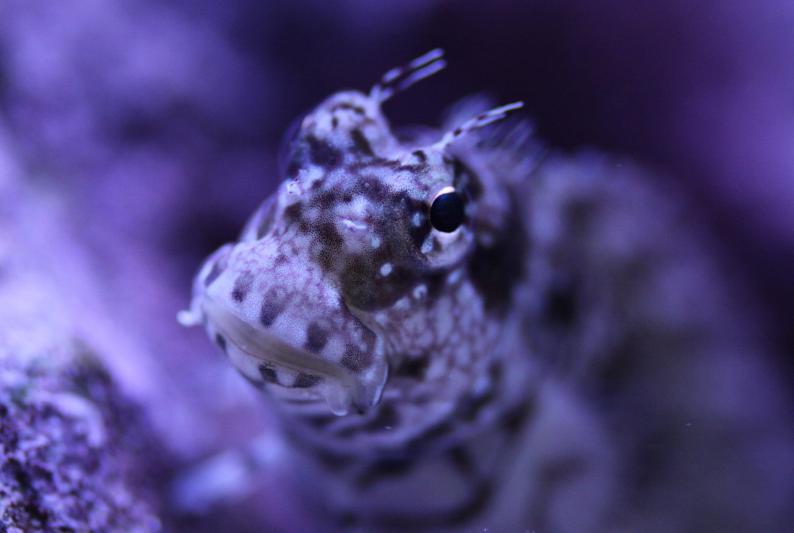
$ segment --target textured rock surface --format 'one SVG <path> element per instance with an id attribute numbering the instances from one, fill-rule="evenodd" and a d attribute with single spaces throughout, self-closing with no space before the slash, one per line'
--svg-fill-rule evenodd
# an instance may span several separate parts
<path id="1" fill-rule="evenodd" d="M 0 528 L 4 531 L 105 531 L 109 530 L 146 532 L 159 530 L 159 521 L 154 513 L 140 466 L 144 452 L 139 414 L 135 408 L 123 399 L 112 381 L 96 360 L 77 345 L 71 346 L 72 354 L 59 363 L 52 361 L 66 355 L 70 350 L 68 344 L 61 354 L 50 352 L 24 362 L 5 356 L 0 364 L 0 442 Z"/>

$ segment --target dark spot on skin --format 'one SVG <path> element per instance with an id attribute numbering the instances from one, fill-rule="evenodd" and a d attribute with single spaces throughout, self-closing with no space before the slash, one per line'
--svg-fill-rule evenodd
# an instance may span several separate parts
<path id="1" fill-rule="evenodd" d="M 284 209 L 284 216 L 287 221 L 291 223 L 301 220 L 302 216 L 302 206 L 300 202 L 296 202 L 291 204 Z"/>
<path id="2" fill-rule="evenodd" d="M 274 288 L 270 288 L 266 293 L 261 306 L 259 318 L 261 323 L 268 328 L 283 311 L 285 306 L 285 300 Z"/>
<path id="3" fill-rule="evenodd" d="M 326 272 L 330 271 L 333 267 L 335 262 L 335 255 L 333 251 L 327 248 L 323 248 L 320 252 L 318 256 L 318 262 L 322 270 Z"/>
<path id="4" fill-rule="evenodd" d="M 308 415 L 302 418 L 304 422 L 315 429 L 322 430 L 326 428 L 333 422 L 338 419 L 335 415 L 321 414 L 315 415 Z"/>
<path id="5" fill-rule="evenodd" d="M 380 276 L 379 271 L 382 264 L 375 258 L 360 255 L 356 255 L 346 259 L 346 268 L 342 272 L 340 277 L 342 292 L 347 302 L 354 307 L 365 311 L 369 311 L 386 307 L 392 304 L 408 291 L 417 278 L 411 269 L 395 263 L 387 281 Z M 389 242 L 388 236 L 384 242 Z"/>
<path id="6" fill-rule="evenodd" d="M 477 396 L 466 396 L 460 400 L 457 410 L 457 416 L 463 420 L 469 422 L 474 421 L 485 406 L 487 406 L 494 398 L 494 389 L 492 385 L 485 393 Z"/>
<path id="7" fill-rule="evenodd" d="M 369 169 L 378 168 L 397 169 L 401 165 L 400 161 L 387 159 L 382 157 L 375 156 L 370 158 L 360 159 L 351 163 L 347 169 L 352 173 L 363 174 L 363 171 Z"/>
<path id="8" fill-rule="evenodd" d="M 405 358 L 397 368 L 395 372 L 396 376 L 406 377 L 418 380 L 422 380 L 429 365 L 429 357 L 423 355 L 423 356 L 416 358 Z"/>
<path id="9" fill-rule="evenodd" d="M 430 232 L 432 228 L 428 214 L 428 207 L 425 203 L 413 198 L 408 194 L 403 192 L 399 194 L 395 211 L 394 216 L 405 220 L 410 236 L 415 248 L 419 249 L 422 245 Z M 413 223 L 414 216 L 418 214 L 420 218 L 420 225 L 416 227 Z"/>
<path id="10" fill-rule="evenodd" d="M 398 169 L 401 165 L 400 161 L 396 160 L 389 159 L 378 157 L 373 161 L 372 165 L 394 169 Z"/>
<path id="11" fill-rule="evenodd" d="M 323 380 L 321 377 L 308 374 L 304 373 L 299 373 L 297 376 L 295 381 L 292 386 L 294 388 L 309 388 L 314 386 Z"/>
<path id="12" fill-rule="evenodd" d="M 493 489 L 489 481 L 481 481 L 474 494 L 466 504 L 458 507 L 457 511 L 449 515 L 449 521 L 450 525 L 458 525 L 468 521 L 484 512 L 491 500 L 493 495 Z"/>
<path id="13" fill-rule="evenodd" d="M 245 299 L 250 290 L 254 280 L 254 276 L 249 272 L 243 272 L 236 279 L 231 293 L 232 299 L 241 304 Z"/>
<path id="14" fill-rule="evenodd" d="M 577 292 L 575 286 L 571 283 L 567 283 L 561 282 L 553 285 L 547 289 L 544 300 L 543 311 L 543 315 L 546 321 L 550 324 L 565 327 L 571 327 L 576 323 L 578 316 L 578 309 L 576 296 Z"/>
<path id="15" fill-rule="evenodd" d="M 448 271 L 446 270 L 440 270 L 427 274 L 425 283 L 428 291 L 428 299 L 433 300 L 439 296 L 446 282 Z"/>
<path id="16" fill-rule="evenodd" d="M 422 164 L 415 165 L 409 164 L 399 165 L 396 170 L 401 171 L 412 172 L 410 173 L 418 174 L 423 172 L 427 170 L 427 166 Z"/>
<path id="17" fill-rule="evenodd" d="M 416 277 L 411 270 L 401 265 L 393 266 L 392 272 L 389 274 L 388 279 L 390 286 L 395 287 L 404 287 L 406 292 L 410 289 L 411 285 L 416 281 Z"/>
<path id="18" fill-rule="evenodd" d="M 366 114 L 365 110 L 360 106 L 353 104 L 349 102 L 344 102 L 344 101 L 336 104 L 331 108 L 330 112 L 332 113 L 338 109 L 349 110 L 361 116 L 365 116 Z"/>
<path id="19" fill-rule="evenodd" d="M 278 384 L 278 380 L 277 375 L 275 369 L 268 365 L 262 364 L 257 367 L 262 378 L 265 382 L 274 384 Z"/>
<path id="20" fill-rule="evenodd" d="M 378 412 L 376 417 L 363 428 L 365 431 L 376 432 L 387 430 L 386 431 L 399 425 L 400 419 L 397 411 L 392 404 L 382 404 Z"/>
<path id="21" fill-rule="evenodd" d="M 448 456 L 455 469 L 464 475 L 469 475 L 474 473 L 474 463 L 469 453 L 464 446 L 455 446 L 448 451 Z"/>
<path id="22" fill-rule="evenodd" d="M 469 265 L 469 274 L 474 286 L 484 299 L 486 309 L 497 312 L 500 316 L 505 313 L 511 302 L 513 289 L 520 281 L 523 276 L 527 241 L 522 220 L 518 214 L 518 209 L 517 205 L 512 205 L 510 214 L 506 219 L 504 227 L 499 230 L 493 243 L 488 246 L 478 242 L 472 255 Z"/>
<path id="23" fill-rule="evenodd" d="M 325 449 L 313 448 L 310 450 L 324 468 L 331 471 L 336 472 L 343 470 L 349 466 L 352 460 L 350 456 L 337 453 Z M 301 442 L 299 439 L 297 442 Z"/>
<path id="24" fill-rule="evenodd" d="M 455 136 L 459 136 L 462 132 L 462 128 L 458 127 L 457 129 L 456 127 L 453 133 Z"/>
<path id="25" fill-rule="evenodd" d="M 364 489 L 369 487 L 383 479 L 403 476 L 409 473 L 414 463 L 411 459 L 403 458 L 384 458 L 378 460 L 365 469 L 356 480 L 356 484 L 359 489 Z"/>
<path id="26" fill-rule="evenodd" d="M 391 194 L 381 183 L 371 179 L 359 185 L 360 193 L 372 198 L 383 194 L 387 195 L 377 202 L 381 207 L 381 211 L 377 219 L 372 222 L 372 235 L 380 238 L 381 246 L 368 252 L 345 257 L 342 263 L 343 268 L 340 274 L 341 289 L 346 302 L 353 307 L 366 311 L 370 311 L 390 306 L 403 296 L 425 275 L 418 251 L 408 238 L 412 229 L 405 219 L 407 210 L 420 202 L 413 202 L 405 192 Z M 392 270 L 386 278 L 380 275 L 380 269 L 386 263 L 392 264 Z"/>
<path id="27" fill-rule="evenodd" d="M 280 308 L 272 303 L 267 301 L 264 301 L 260 313 L 260 321 L 264 326 L 269 327 L 274 321 L 281 312 Z"/>
<path id="28" fill-rule="evenodd" d="M 224 353 L 226 353 L 227 347 L 227 342 L 225 338 L 219 333 L 218 332 L 215 336 L 215 341 L 216 343 Z"/>
<path id="29" fill-rule="evenodd" d="M 371 157 L 375 155 L 369 142 L 361 130 L 356 128 L 351 131 L 351 139 L 353 142 L 355 149 L 364 154 Z"/>
<path id="30" fill-rule="evenodd" d="M 316 234 L 320 243 L 327 247 L 334 249 L 338 253 L 343 244 L 343 240 L 336 228 L 336 226 L 333 222 L 327 221 L 319 225 L 316 230 Z"/>
<path id="31" fill-rule="evenodd" d="M 454 430 L 455 426 L 451 420 L 444 420 L 430 427 L 423 433 L 415 437 L 406 443 L 406 449 L 413 454 L 419 454 L 429 446 L 435 443 L 440 439 L 444 438 L 451 434 Z"/>
<path id="32" fill-rule="evenodd" d="M 523 428 L 535 410 L 535 401 L 529 401 L 528 403 L 520 405 L 506 412 L 501 419 L 501 427 L 510 435 L 515 435 Z"/>
<path id="33" fill-rule="evenodd" d="M 313 353 L 318 353 L 323 349 L 327 342 L 327 331 L 315 322 L 312 322 L 307 329 L 307 335 L 304 348 Z"/>
<path id="34" fill-rule="evenodd" d="M 360 372 L 368 368 L 372 363 L 372 357 L 370 353 L 363 352 L 353 345 L 348 345 L 341 361 L 342 366 L 354 372 Z"/>
<path id="35" fill-rule="evenodd" d="M 301 168 L 302 164 L 301 158 L 294 157 L 290 159 L 285 171 L 285 177 L 295 177 L 299 172 Z"/>
<path id="36" fill-rule="evenodd" d="M 332 125 L 332 128 L 335 129 L 338 127 L 339 122 L 337 117 L 335 116 L 333 116 L 331 121 Z"/>
<path id="37" fill-rule="evenodd" d="M 416 248 L 420 250 L 423 243 L 424 243 L 432 228 L 429 218 L 423 213 L 421 213 L 422 220 L 419 226 L 414 226 L 412 222 L 411 223 L 410 236 Z"/>
<path id="38" fill-rule="evenodd" d="M 390 191 L 386 185 L 382 183 L 379 179 L 371 177 L 363 177 L 358 182 L 356 188 L 357 192 L 374 201 L 385 202 L 390 195 Z"/>
<path id="39" fill-rule="evenodd" d="M 337 167 L 341 163 L 343 158 L 341 152 L 331 145 L 331 144 L 312 135 L 308 135 L 305 139 L 308 147 L 309 157 L 313 164 L 329 169 Z"/>
<path id="40" fill-rule="evenodd" d="M 317 194 L 312 203 L 318 206 L 322 209 L 326 210 L 336 204 L 338 200 L 338 196 L 335 192 L 330 190 L 326 190 L 321 192 Z"/>

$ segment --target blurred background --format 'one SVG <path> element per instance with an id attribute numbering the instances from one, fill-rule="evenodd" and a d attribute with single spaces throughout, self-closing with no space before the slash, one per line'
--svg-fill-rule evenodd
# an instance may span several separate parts
<path id="1" fill-rule="evenodd" d="M 55 234 L 69 236 L 69 244 L 47 240 L 45 257 L 77 304 L 115 317 L 106 331 L 99 321 L 82 321 L 83 332 L 104 353 L 113 374 L 151 414 L 154 425 L 186 463 L 258 434 L 269 423 L 254 394 L 215 352 L 201 332 L 180 330 L 173 317 L 188 303 L 192 275 L 202 259 L 219 245 L 234 238 L 250 213 L 276 185 L 280 139 L 293 120 L 329 94 L 343 88 L 367 89 L 385 70 L 438 46 L 446 50 L 449 69 L 388 103 L 386 114 L 395 125 L 438 124 L 444 109 L 461 97 L 484 91 L 502 103 L 522 99 L 541 139 L 552 149 L 571 153 L 588 147 L 630 157 L 677 184 L 702 211 L 722 253 L 755 299 L 779 370 L 790 386 L 794 365 L 794 59 L 794 4 L 786 1 L 660 0 L 655 2 L 563 0 L 469 2 L 434 0 L 387 2 L 306 0 L 289 2 L 182 0 L 109 2 L 102 0 L 0 0 L 0 162 L 0 184 L 14 180 L 46 200 L 46 210 L 59 213 Z"/>

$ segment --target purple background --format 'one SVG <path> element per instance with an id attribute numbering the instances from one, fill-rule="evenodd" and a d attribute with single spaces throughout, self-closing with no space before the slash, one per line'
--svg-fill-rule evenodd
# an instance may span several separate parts
<path id="1" fill-rule="evenodd" d="M 724 0 L 636 2 L 625 0 L 561 0 L 470 2 L 434 1 L 368 2 L 363 0 L 278 2 L 193 0 L 108 2 L 101 0 L 4 0 L 0 6 L 0 129 L 12 140 L 3 147 L 22 163 L 31 184 L 60 196 L 102 279 L 108 305 L 148 350 L 141 363 L 157 369 L 146 376 L 151 401 L 169 405 L 168 425 L 175 443 L 188 455 L 198 456 L 256 433 L 262 426 L 236 422 L 259 420 L 260 410 L 252 392 L 235 381 L 218 389 L 216 374 L 226 367 L 200 332 L 179 330 L 173 315 L 188 302 L 191 277 L 200 260 L 221 243 L 233 238 L 250 212 L 275 186 L 279 142 L 292 120 L 327 95 L 344 87 L 367 89 L 385 70 L 437 46 L 446 50 L 450 68 L 389 103 L 386 112 L 396 125 L 437 124 L 442 111 L 458 98 L 484 90 L 500 101 L 524 100 L 541 138 L 551 147 L 567 151 L 592 147 L 633 157 L 683 186 L 712 224 L 726 258 L 761 301 L 783 368 L 794 369 L 790 356 L 794 343 L 794 77 L 794 4 L 782 0 L 728 1 Z M 195 432 L 195 426 L 211 416 L 229 431 Z"/>

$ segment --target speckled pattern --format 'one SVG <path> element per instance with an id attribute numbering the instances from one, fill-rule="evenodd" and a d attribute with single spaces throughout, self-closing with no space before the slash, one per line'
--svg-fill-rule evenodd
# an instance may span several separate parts
<path id="1" fill-rule="evenodd" d="M 447 134 L 399 142 L 390 131 L 380 105 L 395 93 L 444 67 L 441 51 L 434 51 L 388 73 L 369 93 L 345 92 L 331 96 L 303 119 L 296 135 L 290 141 L 285 181 L 251 219 L 237 244 L 224 246 L 207 261 L 196 280 L 191 311 L 181 316 L 186 323 L 205 323 L 210 334 L 246 378 L 280 400 L 291 418 L 290 431 L 317 453 L 366 459 L 357 470 L 342 477 L 365 487 L 391 475 L 383 461 L 397 461 L 404 470 L 423 462 L 425 454 L 449 453 L 473 434 L 494 426 L 530 400 L 529 371 L 505 376 L 504 365 L 521 355 L 513 352 L 517 315 L 510 310 L 524 278 L 525 226 L 507 188 L 526 179 L 533 166 L 528 126 L 519 120 L 481 130 L 521 105 L 484 110 L 478 101 L 462 107 L 450 120 Z M 430 209 L 438 193 L 454 194 L 465 202 L 462 217 L 439 229 L 430 224 Z M 444 498 L 416 515 L 439 513 L 433 506 L 451 507 L 450 515 L 461 514 L 472 498 L 485 499 L 477 482 L 470 492 Z M 467 450 L 457 448 L 460 463 L 468 464 Z M 472 473 L 462 465 L 457 473 L 465 482 Z M 379 507 L 363 505 L 356 506 L 372 514 Z M 510 365 L 521 370 L 526 364 L 518 359 Z M 336 511 L 352 505 L 348 498 Z M 410 449 L 411 460 L 399 459 Z"/>
<path id="2" fill-rule="evenodd" d="M 328 530 L 514 531 L 529 527 L 544 531 L 662 531 L 700 524 L 749 530 L 762 523 L 774 524 L 782 506 L 771 488 L 780 482 L 742 469 L 742 462 L 710 457 L 700 443 L 721 443 L 739 456 L 752 456 L 776 445 L 773 402 L 744 406 L 758 424 L 749 442 L 723 441 L 723 431 L 746 430 L 742 416 L 721 390 L 734 374 L 755 371 L 740 349 L 754 343 L 736 320 L 729 279 L 712 264 L 707 237 L 689 228 L 675 190 L 658 187 L 640 168 L 596 154 L 545 157 L 526 122 L 504 116 L 520 105 L 491 108 L 476 97 L 455 107 L 442 132 L 395 138 L 380 107 L 386 99 L 444 66 L 440 51 L 432 52 L 390 72 L 367 94 L 350 91 L 333 95 L 304 117 L 288 145 L 284 181 L 252 217 L 237 242 L 224 245 L 207 260 L 194 280 L 192 305 L 179 316 L 184 325 L 201 325 L 246 379 L 262 390 L 280 416 L 290 451 L 285 457 L 307 490 L 306 509 L 314 503 Z M 752 512 L 729 512 L 720 499 L 730 491 L 708 489 L 716 472 L 723 471 L 766 487 Z M 435 198 L 454 193 L 465 203 L 461 220 L 448 220 L 434 227 L 429 218 Z M 670 489 L 690 496 L 670 511 L 661 511 Z M 654 452 L 664 457 L 668 467 L 657 472 L 646 463 L 659 461 Z M 669 453 L 656 451 L 665 438 L 676 444 Z M 726 336 L 719 325 L 732 324 L 732 336 Z M 677 472 L 678 481 L 666 479 L 664 472 Z M 697 292 L 698 305 L 685 301 Z"/>
<path id="3" fill-rule="evenodd" d="M 342 480 L 379 454 L 321 454 L 311 447 L 299 416 L 282 414 L 282 432 L 273 426 L 279 412 L 270 400 L 238 375 L 221 351 L 200 328 L 178 328 L 173 315 L 188 302 L 191 282 L 201 260 L 224 243 L 235 243 L 246 219 L 286 175 L 278 163 L 279 140 L 290 122 L 339 88 L 368 89 L 384 70 L 437 45 L 447 48 L 450 68 L 384 104 L 384 112 L 397 138 L 428 145 L 459 124 L 440 120 L 451 101 L 484 90 L 495 98 L 488 106 L 520 99 L 537 135 L 551 150 L 516 201 L 529 225 L 527 313 L 522 322 L 531 361 L 544 365 L 544 381 L 568 393 L 568 402 L 551 412 L 539 402 L 531 419 L 537 423 L 546 412 L 547 447 L 532 454 L 548 467 L 529 472 L 553 488 L 546 498 L 525 494 L 507 505 L 533 508 L 529 530 L 546 531 L 566 517 L 571 531 L 593 531 L 580 516 L 589 497 L 606 495 L 612 502 L 608 532 L 731 531 L 789 532 L 794 519 L 792 409 L 794 366 L 794 181 L 792 175 L 794 56 L 794 3 L 782 0 L 633 2 L 626 0 L 558 0 L 534 2 L 270 2 L 261 0 L 191 1 L 5 0 L 0 18 L 0 283 L 18 289 L 0 305 L 1 331 L 31 311 L 30 329 L 17 332 L 7 371 L 16 374 L 18 357 L 70 350 L 78 337 L 113 377 L 108 389 L 121 389 L 145 411 L 149 424 L 128 429 L 161 438 L 176 454 L 169 459 L 179 481 L 244 451 L 233 466 L 258 465 L 232 492 L 219 493 L 238 468 L 217 472 L 215 488 L 197 482 L 175 505 L 162 497 L 164 530 L 199 532 L 323 531 L 334 520 L 319 517 L 314 528 L 303 520 L 315 516 L 295 486 L 324 499 L 335 492 L 302 474 Z M 618 491 L 601 486 L 585 490 L 573 474 L 610 460 L 618 456 Z M 333 417 L 321 402 L 316 424 L 358 421 L 357 414 Z M 419 123 L 440 128 L 425 141 L 400 130 Z M 590 462 L 570 454 L 572 441 L 602 454 Z M 381 470 L 408 474 L 410 463 L 390 456 Z M 143 461 L 164 459 L 158 452 L 136 455 L 134 471 L 145 471 Z M 9 179 L 32 187 L 33 195 L 5 190 Z M 368 494 L 385 486 L 377 476 L 362 478 Z M 294 456 L 305 450 L 318 462 L 302 469 Z M 439 495 L 448 486 L 443 471 L 429 483 Z M 464 466 L 475 453 L 454 451 L 449 458 Z M 419 374 L 426 368 L 420 359 L 400 371 Z M 19 276 L 42 268 L 49 271 L 28 283 Z M 308 346 L 319 347 L 324 337 L 313 327 Z M 33 383 L 69 389 L 59 377 Z M 63 427 L 83 424 L 80 417 L 67 417 Z M 374 427 L 396 421 L 387 411 Z M 170 479 L 151 479 L 169 493 Z M 396 381 L 391 367 L 383 397 Z M 115 447 L 94 450 L 108 460 Z M 169 511 L 189 514 L 167 523 Z M 493 486 L 505 485 L 489 466 Z"/>

